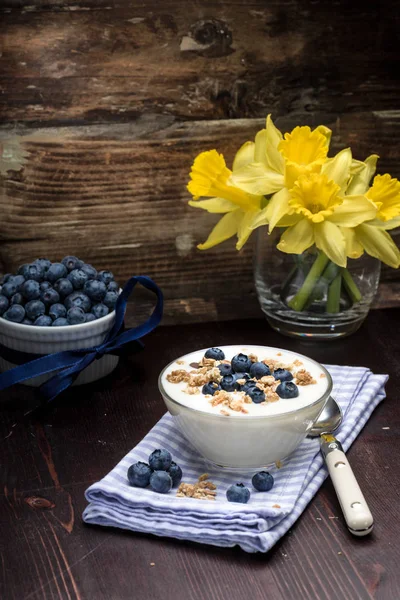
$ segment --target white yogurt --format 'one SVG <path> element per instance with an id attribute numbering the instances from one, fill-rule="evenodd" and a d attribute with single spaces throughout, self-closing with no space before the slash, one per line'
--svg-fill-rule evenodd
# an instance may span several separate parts
<path id="1" fill-rule="evenodd" d="M 248 414 L 233 411 L 228 408 L 230 415 L 242 418 L 266 415 L 277 415 L 293 411 L 310 405 L 322 397 L 327 390 L 329 382 L 324 370 L 316 363 L 305 357 L 289 351 L 263 346 L 217 346 L 225 353 L 225 359 L 230 360 L 237 354 L 242 353 L 247 355 L 255 354 L 259 361 L 270 359 L 278 360 L 286 365 L 291 365 L 296 359 L 302 363 L 290 371 L 294 374 L 299 370 L 304 369 L 309 372 L 316 382 L 305 386 L 298 386 L 299 393 L 298 397 L 290 399 L 281 399 L 277 401 L 258 404 L 254 403 L 244 405 Z M 189 371 L 193 369 L 190 364 L 199 362 L 203 357 L 207 348 L 190 353 L 179 358 L 166 368 L 162 377 L 162 385 L 168 396 L 180 404 L 201 411 L 214 414 L 220 414 L 221 405 L 212 406 L 210 402 L 211 396 L 207 396 L 201 393 L 191 395 L 185 392 L 188 383 L 172 383 L 167 380 L 167 376 L 173 371 L 181 369 Z"/>

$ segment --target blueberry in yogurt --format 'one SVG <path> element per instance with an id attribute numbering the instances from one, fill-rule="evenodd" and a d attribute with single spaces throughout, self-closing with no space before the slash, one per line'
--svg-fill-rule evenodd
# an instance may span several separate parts
<path id="1" fill-rule="evenodd" d="M 294 378 L 291 372 L 287 370 L 282 368 L 278 368 L 273 371 L 273 375 L 276 380 L 278 380 L 278 379 L 282 382 L 286 381 L 290 381 Z"/>
<path id="2" fill-rule="evenodd" d="M 250 376 L 255 378 L 257 379 L 261 379 L 262 377 L 271 375 L 271 372 L 268 366 L 262 362 L 256 362 L 251 365 L 250 370 Z"/>
<path id="3" fill-rule="evenodd" d="M 291 381 L 284 381 L 278 385 L 276 389 L 276 392 L 280 398 L 285 399 L 289 399 L 293 398 L 298 397 L 299 393 L 298 387 Z"/>
<path id="4" fill-rule="evenodd" d="M 221 361 L 225 359 L 225 355 L 223 351 L 221 349 L 214 347 L 212 347 L 205 352 L 205 358 Z"/>
<path id="5" fill-rule="evenodd" d="M 221 390 L 221 386 L 218 383 L 214 382 L 209 382 L 204 385 L 202 389 L 202 393 L 206 395 L 214 395 L 217 391 Z"/>
<path id="6" fill-rule="evenodd" d="M 245 373 L 249 372 L 252 365 L 251 359 L 247 355 L 240 353 L 232 358 L 231 364 L 232 368 L 235 373 Z"/>

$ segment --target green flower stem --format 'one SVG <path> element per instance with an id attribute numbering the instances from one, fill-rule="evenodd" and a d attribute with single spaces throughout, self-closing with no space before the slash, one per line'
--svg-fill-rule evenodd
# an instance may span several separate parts
<path id="1" fill-rule="evenodd" d="M 339 273 L 333 280 L 329 286 L 328 291 L 326 310 L 329 313 L 338 313 L 340 309 L 340 300 L 342 280 L 342 275 L 340 271 Z"/>
<path id="2" fill-rule="evenodd" d="M 330 285 L 335 278 L 340 272 L 341 268 L 330 260 L 328 264 L 319 280 L 316 283 L 313 289 L 305 306 L 306 311 L 310 305 L 316 300 L 322 300 L 325 296 Z"/>
<path id="3" fill-rule="evenodd" d="M 343 269 L 342 274 L 343 283 L 346 290 L 349 296 L 353 303 L 358 302 L 362 299 L 362 295 L 360 291 L 355 283 L 348 270 L 349 269 Z"/>
<path id="4" fill-rule="evenodd" d="M 329 260 L 326 254 L 320 253 L 316 259 L 309 272 L 301 288 L 298 292 L 288 303 L 289 307 L 296 311 L 302 311 L 317 281 L 326 267 Z"/>

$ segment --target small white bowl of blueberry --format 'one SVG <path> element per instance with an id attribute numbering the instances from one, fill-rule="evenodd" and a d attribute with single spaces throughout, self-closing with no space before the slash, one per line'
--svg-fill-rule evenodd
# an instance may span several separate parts
<path id="1" fill-rule="evenodd" d="M 101 343 L 115 322 L 115 305 L 120 291 L 120 287 L 109 270 L 100 270 L 74 256 L 66 256 L 60 261 L 51 261 L 43 258 L 21 265 L 15 274 L 10 273 L 3 276 L 0 285 L 0 344 L 6 347 L 20 352 L 36 354 L 48 354 L 61 351 L 90 347 Z M 79 375 L 75 384 L 88 383 L 108 374 L 115 368 L 119 357 L 107 355 L 93 363 Z M 24 382 L 29 385 L 39 386 L 51 376 L 46 375 Z M 3 372 L 17 365 L 0 357 L 0 371 Z"/>

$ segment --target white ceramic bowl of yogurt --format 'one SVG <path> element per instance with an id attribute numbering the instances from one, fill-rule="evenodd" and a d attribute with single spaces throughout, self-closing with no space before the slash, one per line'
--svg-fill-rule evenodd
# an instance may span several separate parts
<path id="1" fill-rule="evenodd" d="M 177 371 L 198 372 L 194 365 L 200 363 L 207 349 L 198 350 L 180 357 L 168 365 L 159 375 L 159 388 L 167 407 L 183 434 L 202 456 L 209 461 L 220 466 L 231 468 L 255 468 L 266 467 L 283 460 L 293 452 L 305 438 L 323 409 L 332 389 L 332 380 L 327 370 L 317 362 L 300 354 L 277 348 L 250 345 L 218 346 L 224 352 L 226 361 L 230 361 L 235 355 L 242 353 L 275 366 L 290 366 L 295 381 L 303 375 L 298 371 L 308 374 L 313 382 L 306 385 L 298 385 L 299 394 L 297 398 L 285 399 L 281 398 L 256 404 L 246 399 L 246 403 L 242 403 L 243 394 L 236 394 L 241 398 L 238 406 L 229 399 L 229 404 L 212 404 L 215 396 L 203 394 L 201 384 L 198 392 L 185 381 L 177 383 L 170 379 L 180 379 L 172 374 Z M 235 391 L 230 398 L 236 398 Z M 243 410 L 237 409 L 241 405 Z"/>

